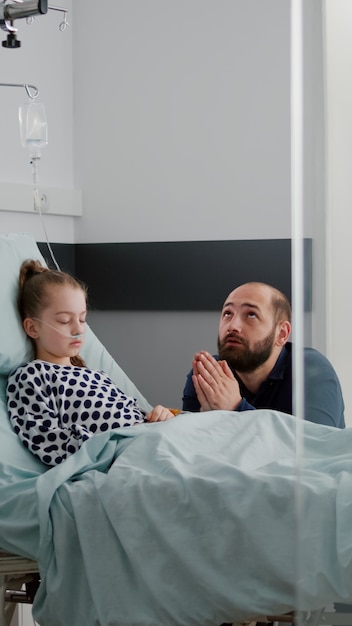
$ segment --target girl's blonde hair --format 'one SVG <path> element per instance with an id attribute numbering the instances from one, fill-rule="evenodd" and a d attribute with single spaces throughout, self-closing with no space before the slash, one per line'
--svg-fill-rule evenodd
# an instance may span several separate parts
<path id="1" fill-rule="evenodd" d="M 41 310 L 50 304 L 50 295 L 48 289 L 51 286 L 70 286 L 77 289 L 81 289 L 87 300 L 87 290 L 84 284 L 65 272 L 50 269 L 41 265 L 40 261 L 31 259 L 23 262 L 20 269 L 19 280 L 19 286 L 17 302 L 19 312 L 22 322 L 27 318 L 40 318 Z M 72 365 L 84 367 L 85 363 L 79 355 L 70 358 Z M 30 338 L 34 347 L 35 349 L 35 342 Z"/>

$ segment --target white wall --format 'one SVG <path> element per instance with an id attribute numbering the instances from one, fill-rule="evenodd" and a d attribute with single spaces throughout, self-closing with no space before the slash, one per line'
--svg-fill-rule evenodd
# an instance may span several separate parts
<path id="1" fill-rule="evenodd" d="M 84 216 L 76 225 L 77 241 L 156 241 L 290 237 L 289 18 L 290 2 L 286 0 L 180 0 L 176 2 L 161 0 L 106 1 L 100 20 L 95 4 L 84 0 L 75 0 L 74 76 L 75 136 L 77 175 L 84 192 Z"/>
<path id="2" fill-rule="evenodd" d="M 324 20 L 323 3 L 319 0 L 312 0 L 303 3 L 304 35 L 303 51 L 304 69 L 304 156 L 303 170 L 304 190 L 304 236 L 312 236 L 313 242 L 313 271 L 311 337 L 307 332 L 305 335 L 305 343 L 318 349 L 326 354 L 326 231 L 325 218 L 326 214 L 325 195 L 325 146 L 324 65 L 323 34 L 324 28 Z"/>
<path id="3" fill-rule="evenodd" d="M 48 121 L 49 143 L 42 151 L 42 156 L 39 167 L 39 185 L 72 189 L 74 178 L 73 153 L 73 97 L 72 78 L 73 72 L 72 55 L 73 23 L 72 0 L 69 0 L 63 4 L 69 11 L 69 21 L 72 26 L 61 33 L 58 27 L 63 18 L 61 12 L 49 11 L 45 16 L 38 16 L 32 24 L 28 25 L 25 20 L 15 20 L 15 26 L 22 44 L 19 49 L 13 50 L 0 47 L 0 83 L 30 83 L 38 87 L 39 91 L 38 99 L 45 104 Z M 0 155 L 0 188 L 2 183 L 32 184 L 32 173 L 28 152 L 21 147 L 18 122 L 18 106 L 30 100 L 23 88 L 0 87 L 0 100 L 1 104 L 0 127 L 1 144 Z M 0 232 L 28 231 L 40 240 L 44 240 L 43 229 L 38 214 L 15 213 L 0 211 Z M 48 214 L 46 218 L 47 231 L 51 241 L 74 242 L 74 220 L 70 217 L 59 217 Z M 0 40 L 5 40 L 5 32 L 0 31 Z"/>
<path id="4" fill-rule="evenodd" d="M 77 242 L 150 241 L 245 239 L 290 237 L 290 126 L 289 58 L 290 2 L 281 0 L 191 0 L 166 1 L 152 0 L 108 1 L 104 3 L 104 20 L 98 21 L 96 7 L 85 0 L 74 0 L 75 35 L 73 44 L 74 64 L 74 125 L 76 174 L 83 191 L 84 215 L 76 223 Z M 159 402 L 180 407 L 183 386 L 195 351 L 204 348 L 215 352 L 219 314 L 126 313 L 94 312 L 89 315 L 91 325 L 153 404 Z"/>
<path id="5" fill-rule="evenodd" d="M 348 0 L 325 0 L 326 55 L 326 109 L 328 158 L 327 162 L 328 214 L 327 226 L 328 240 L 328 278 L 327 282 L 328 346 L 328 355 L 334 363 L 341 379 L 347 408 L 348 424 L 352 425 L 351 349 L 352 345 L 352 333 L 351 318 L 352 302 L 350 285 L 351 281 L 351 241 L 352 155 L 352 120 L 351 116 L 352 106 L 352 3 Z"/>
<path id="6" fill-rule="evenodd" d="M 74 80 L 76 172 L 83 189 L 84 216 L 76 222 L 76 240 L 85 242 L 279 238 L 291 236 L 290 189 L 290 2 L 281 0 L 221 0 L 201 0 L 170 2 L 155 0 L 105 3 L 106 30 L 100 39 L 91 37 L 97 22 L 96 8 L 82 0 L 74 2 L 75 25 L 74 54 Z M 316 277 L 314 283 L 313 334 L 308 322 L 309 338 L 318 349 L 325 350 L 325 239 L 321 182 L 323 175 L 322 130 L 321 2 L 315 0 L 305 5 L 306 128 L 305 155 L 305 235 L 315 237 L 313 249 Z M 154 346 L 160 344 L 180 347 L 180 337 L 188 337 L 192 319 L 185 316 L 183 330 L 167 331 L 167 316 L 154 314 L 155 333 L 150 333 L 150 317 L 143 314 L 95 314 L 93 324 L 100 334 L 109 328 L 109 346 L 117 357 L 131 364 L 130 374 L 135 378 L 144 377 L 144 393 L 153 400 L 168 390 L 172 403 L 186 373 L 181 358 L 169 361 L 167 372 L 162 367 Z M 134 337 L 136 315 L 139 328 L 146 329 L 138 353 L 149 354 L 150 375 L 139 359 L 131 359 L 120 331 L 110 332 L 123 324 L 127 336 Z M 212 325 L 201 322 L 204 333 L 199 340 L 198 348 L 216 340 L 217 320 L 214 315 Z M 171 395 L 170 380 L 175 387 Z"/>

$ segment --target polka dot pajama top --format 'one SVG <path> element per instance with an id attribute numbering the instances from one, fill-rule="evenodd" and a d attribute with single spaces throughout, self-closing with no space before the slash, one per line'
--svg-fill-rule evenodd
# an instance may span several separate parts
<path id="1" fill-rule="evenodd" d="M 59 464 L 80 448 L 83 442 L 95 434 L 122 427 L 144 422 L 145 414 L 138 406 L 136 400 L 123 394 L 104 372 L 76 366 L 64 366 L 39 360 L 34 360 L 20 367 L 9 376 L 7 387 L 7 401 L 10 420 L 14 429 L 26 447 L 43 462 L 49 465 Z"/>

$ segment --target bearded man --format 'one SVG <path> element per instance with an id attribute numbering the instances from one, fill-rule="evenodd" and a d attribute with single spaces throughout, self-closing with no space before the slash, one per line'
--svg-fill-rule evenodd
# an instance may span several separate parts
<path id="1" fill-rule="evenodd" d="M 183 411 L 236 410 L 273 409 L 289 414 L 293 413 L 292 392 L 292 344 L 288 341 L 291 333 L 291 306 L 285 295 L 270 285 L 258 282 L 250 282 L 240 286 L 231 292 L 224 303 L 219 324 L 218 343 L 218 355 L 213 356 L 204 350 L 194 355 L 192 371 L 188 374 L 183 394 Z M 304 418 L 313 422 L 341 428 L 345 427 L 343 398 L 340 384 L 336 373 L 328 359 L 315 349 L 304 347 Z"/>

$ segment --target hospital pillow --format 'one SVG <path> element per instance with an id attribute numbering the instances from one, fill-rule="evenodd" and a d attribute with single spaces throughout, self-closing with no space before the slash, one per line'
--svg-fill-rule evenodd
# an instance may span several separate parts
<path id="1" fill-rule="evenodd" d="M 19 270 L 21 263 L 25 260 L 31 258 L 37 259 L 46 264 L 33 238 L 23 232 L 5 235 L 0 235 L 0 309 L 1 313 L 0 336 L 0 374 L 7 375 L 16 367 L 29 358 L 31 354 L 31 346 L 23 331 L 16 304 Z"/>

